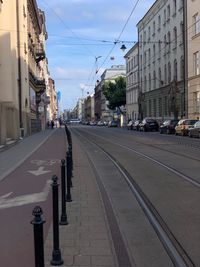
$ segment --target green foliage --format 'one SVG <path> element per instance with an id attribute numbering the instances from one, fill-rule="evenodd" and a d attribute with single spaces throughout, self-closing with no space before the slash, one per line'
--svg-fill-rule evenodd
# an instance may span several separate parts
<path id="1" fill-rule="evenodd" d="M 119 76 L 113 81 L 106 81 L 104 85 L 103 86 L 103 92 L 106 98 L 109 102 L 109 103 L 108 107 L 111 109 L 120 108 L 120 106 L 122 106 L 126 104 L 126 81 L 125 77 Z"/>

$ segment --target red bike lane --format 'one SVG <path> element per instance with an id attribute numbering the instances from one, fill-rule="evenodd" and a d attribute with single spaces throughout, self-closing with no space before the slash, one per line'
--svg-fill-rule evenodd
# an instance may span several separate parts
<path id="1" fill-rule="evenodd" d="M 60 160 L 65 157 L 66 150 L 67 146 L 65 132 L 62 128 L 56 130 L 38 150 L 34 153 L 21 165 L 10 174 L 1 182 L 0 191 L 0 266 L 9 267 L 13 266 L 20 267 L 34 267 L 34 265 L 33 227 L 30 222 L 33 218 L 32 214 L 33 208 L 37 205 L 41 206 L 43 213 L 43 217 L 46 222 L 44 225 L 44 240 L 48 232 L 49 227 L 52 221 L 52 215 L 51 178 L 55 173 L 60 178 Z"/>

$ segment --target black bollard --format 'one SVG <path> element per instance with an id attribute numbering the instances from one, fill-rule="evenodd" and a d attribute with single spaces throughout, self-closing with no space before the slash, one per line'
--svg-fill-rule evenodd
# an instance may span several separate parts
<path id="1" fill-rule="evenodd" d="M 71 174 L 70 158 L 70 155 L 69 150 L 66 154 L 66 158 L 67 172 L 67 191 L 66 200 L 67 202 L 71 202 L 72 201 L 71 196 L 70 188 L 72 187 Z"/>
<path id="2" fill-rule="evenodd" d="M 40 206 L 36 206 L 33 210 L 32 214 L 34 217 L 34 218 L 31 222 L 34 228 L 34 241 L 35 259 L 35 267 L 44 267 L 44 251 L 43 232 L 43 224 L 46 222 L 42 219 L 41 215 L 43 214 L 42 210 Z"/>
<path id="3" fill-rule="evenodd" d="M 56 175 L 55 174 L 52 178 L 52 190 L 53 208 L 53 247 L 52 256 L 51 265 L 58 266 L 63 264 L 63 261 L 61 257 L 61 252 L 59 246 L 59 217 L 58 192 L 58 183 L 57 181 L 58 179 Z"/>
<path id="4" fill-rule="evenodd" d="M 73 177 L 73 161 L 72 148 L 72 144 L 68 146 L 68 150 L 70 154 L 70 159 L 71 173 L 71 177 Z"/>
<path id="5" fill-rule="evenodd" d="M 66 194 L 66 189 L 65 172 L 65 161 L 63 158 L 61 161 L 61 187 L 62 203 L 62 212 L 60 221 L 60 225 L 67 225 L 68 223 L 66 209 L 66 198 L 65 200 Z"/>

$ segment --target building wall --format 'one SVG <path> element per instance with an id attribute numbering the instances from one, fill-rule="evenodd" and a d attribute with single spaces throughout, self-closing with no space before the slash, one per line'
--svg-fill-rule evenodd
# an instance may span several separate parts
<path id="1" fill-rule="evenodd" d="M 186 91 L 184 85 L 184 40 L 183 35 L 184 31 L 183 20 L 183 0 L 170 1 L 172 0 L 157 0 L 154 4 L 138 24 L 139 48 L 139 79 L 140 93 L 143 95 L 139 98 L 144 100 L 142 104 L 143 108 L 142 116 L 149 116 L 153 113 L 154 117 L 162 119 L 176 116 L 183 117 L 185 113 L 185 105 Z M 167 96 L 167 105 L 169 109 L 168 116 L 167 116 L 162 112 L 164 107 Z M 172 100 L 175 96 L 176 101 L 173 100 L 173 106 L 172 104 Z M 176 113 L 174 107 L 176 106 Z"/>
<path id="2" fill-rule="evenodd" d="M 126 120 L 132 119 L 133 120 L 138 118 L 138 90 L 139 86 L 138 73 L 138 44 L 136 44 L 129 50 L 125 56 L 126 62 Z"/>
<path id="3" fill-rule="evenodd" d="M 187 26 L 188 30 L 187 32 L 188 38 L 187 42 L 188 52 L 188 117 L 191 118 L 195 118 L 199 117 L 200 119 L 200 21 L 199 23 L 200 17 L 200 8 L 199 1 L 197 0 L 188 0 L 187 3 Z"/>
<path id="4" fill-rule="evenodd" d="M 0 107 L 1 111 L 0 118 L 0 122 L 1 126 L 0 131 L 0 144 L 5 144 L 7 138 L 11 138 L 16 139 L 20 137 L 20 128 L 26 128 L 26 119 L 28 111 L 27 109 L 28 105 L 28 82 L 27 69 L 28 71 L 27 62 L 27 33 L 26 0 L 17 1 L 12 0 L 8 1 L 4 1 L 0 3 L 0 22 L 2 30 L 0 32 L 0 56 L 1 60 L 0 65 Z"/>

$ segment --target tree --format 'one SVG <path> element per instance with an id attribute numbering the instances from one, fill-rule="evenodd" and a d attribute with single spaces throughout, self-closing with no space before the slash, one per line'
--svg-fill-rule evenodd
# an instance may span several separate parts
<path id="1" fill-rule="evenodd" d="M 108 104 L 109 109 L 113 109 L 117 108 L 119 109 L 121 113 L 123 113 L 120 108 L 120 107 L 125 105 L 126 103 L 126 81 L 125 77 L 121 76 L 119 76 L 113 81 L 106 81 L 103 86 L 103 88 L 102 86 L 103 92 L 106 98 L 109 102 L 109 106 Z"/>

